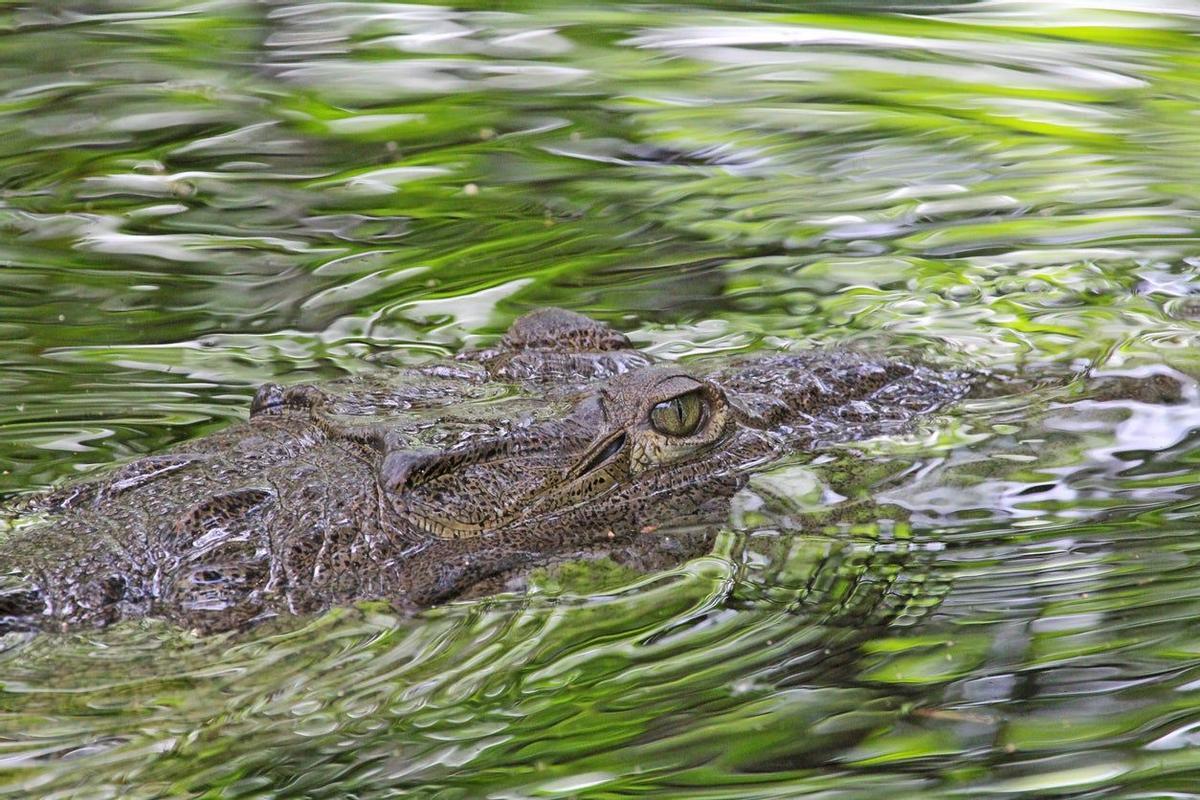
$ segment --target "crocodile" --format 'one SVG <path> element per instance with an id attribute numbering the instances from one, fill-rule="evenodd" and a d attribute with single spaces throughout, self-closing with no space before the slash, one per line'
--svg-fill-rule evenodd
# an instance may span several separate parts
<path id="1" fill-rule="evenodd" d="M 360 600 L 381 598 L 400 608 L 416 609 L 516 586 L 533 567 L 573 559 L 612 557 L 646 569 L 692 554 L 706 539 L 669 535 L 723 520 L 731 499 L 752 472 L 785 454 L 899 432 L 962 397 L 971 382 L 966 373 L 845 350 L 763 353 L 710 364 L 664 362 L 634 348 L 628 337 L 607 325 L 567 310 L 547 308 L 519 316 L 494 347 L 415 367 L 393 367 L 327 384 L 263 385 L 255 394 L 247 420 L 202 438 L 24 501 L 16 523 L 0 539 L 0 629 L 60 629 L 152 615 L 205 632 L 239 628 L 272 617 L 309 614 Z"/>

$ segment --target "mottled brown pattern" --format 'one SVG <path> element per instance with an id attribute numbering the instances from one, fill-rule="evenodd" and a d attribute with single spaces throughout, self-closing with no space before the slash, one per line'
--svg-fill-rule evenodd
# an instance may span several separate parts
<path id="1" fill-rule="evenodd" d="M 961 396 L 967 383 L 963 375 L 846 352 L 765 355 L 712 369 L 655 363 L 619 333 L 584 316 L 548 308 L 518 319 L 495 348 L 419 369 L 394 369 L 326 386 L 263 386 L 252 403 L 249 421 L 167 453 L 133 462 L 92 481 L 71 485 L 24 505 L 47 516 L 0 543 L 0 628 L 105 624 L 119 618 L 152 614 L 205 630 L 229 629 L 277 614 L 305 614 L 357 599 L 387 598 L 399 606 L 416 607 L 508 586 L 526 569 L 549 561 L 609 555 L 630 564 L 654 565 L 695 554 L 708 541 L 704 533 L 672 538 L 665 528 L 720 519 L 749 471 L 783 453 L 894 432 Z"/>

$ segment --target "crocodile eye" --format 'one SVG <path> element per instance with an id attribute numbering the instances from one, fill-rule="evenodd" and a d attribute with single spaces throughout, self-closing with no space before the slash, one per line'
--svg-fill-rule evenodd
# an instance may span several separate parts
<path id="1" fill-rule="evenodd" d="M 699 391 L 693 391 L 657 404 L 650 410 L 650 420 L 653 427 L 659 432 L 669 436 L 680 437 L 689 435 L 695 432 L 703 416 L 704 404 Z"/>

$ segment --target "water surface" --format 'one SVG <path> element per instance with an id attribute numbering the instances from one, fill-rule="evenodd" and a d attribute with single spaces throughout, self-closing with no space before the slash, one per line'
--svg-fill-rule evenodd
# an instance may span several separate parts
<path id="1" fill-rule="evenodd" d="M 322 379 L 378 368 L 372 356 L 408 364 L 488 342 L 524 309 L 559 304 L 609 321 L 663 359 L 813 346 L 854 346 L 1033 379 L 1027 392 L 972 400 L 909 435 L 797 459 L 754 477 L 712 554 L 660 574 L 591 591 L 548 577 L 532 595 L 454 604 L 412 621 L 374 603 L 295 623 L 205 639 L 149 621 L 100 632 L 0 637 L 0 797 L 683 797 L 716 798 L 1200 797 L 1200 544 L 1200 397 L 1200 45 L 1200 4 L 1127 0 L 1063 2 L 728 4 L 464 3 L 451 7 L 383 2 L 128 2 L 0 3 L 0 493 L 21 494 L 190 439 L 244 417 L 257 384 Z M 1090 389 L 1104 376 L 1175 379 L 1181 398 Z"/>

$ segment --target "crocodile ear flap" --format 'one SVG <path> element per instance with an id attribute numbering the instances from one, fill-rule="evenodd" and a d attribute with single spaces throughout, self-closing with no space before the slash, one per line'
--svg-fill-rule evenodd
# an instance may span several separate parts
<path id="1" fill-rule="evenodd" d="M 429 450 L 391 450 L 386 453 L 378 470 L 378 481 L 386 492 L 402 492 L 471 464 L 501 455 L 508 451 L 509 443 L 500 439 L 484 441 L 460 450 L 437 451 Z"/>
<path id="2" fill-rule="evenodd" d="M 378 470 L 378 479 L 381 486 L 386 492 L 401 492 L 426 480 L 436 474 L 440 474 L 446 470 L 433 470 L 441 454 L 433 451 L 397 451 L 386 454 Z"/>
<path id="3" fill-rule="evenodd" d="M 412 533 L 447 539 L 476 536 L 499 527 L 522 509 L 522 493 L 514 485 L 514 474 L 532 470 L 527 458 L 516 456 L 516 463 L 510 464 L 503 456 L 510 454 L 505 440 L 491 440 L 458 449 L 435 452 L 397 449 L 385 455 L 378 468 L 377 477 L 380 490 L 402 518 L 404 527 Z"/>

